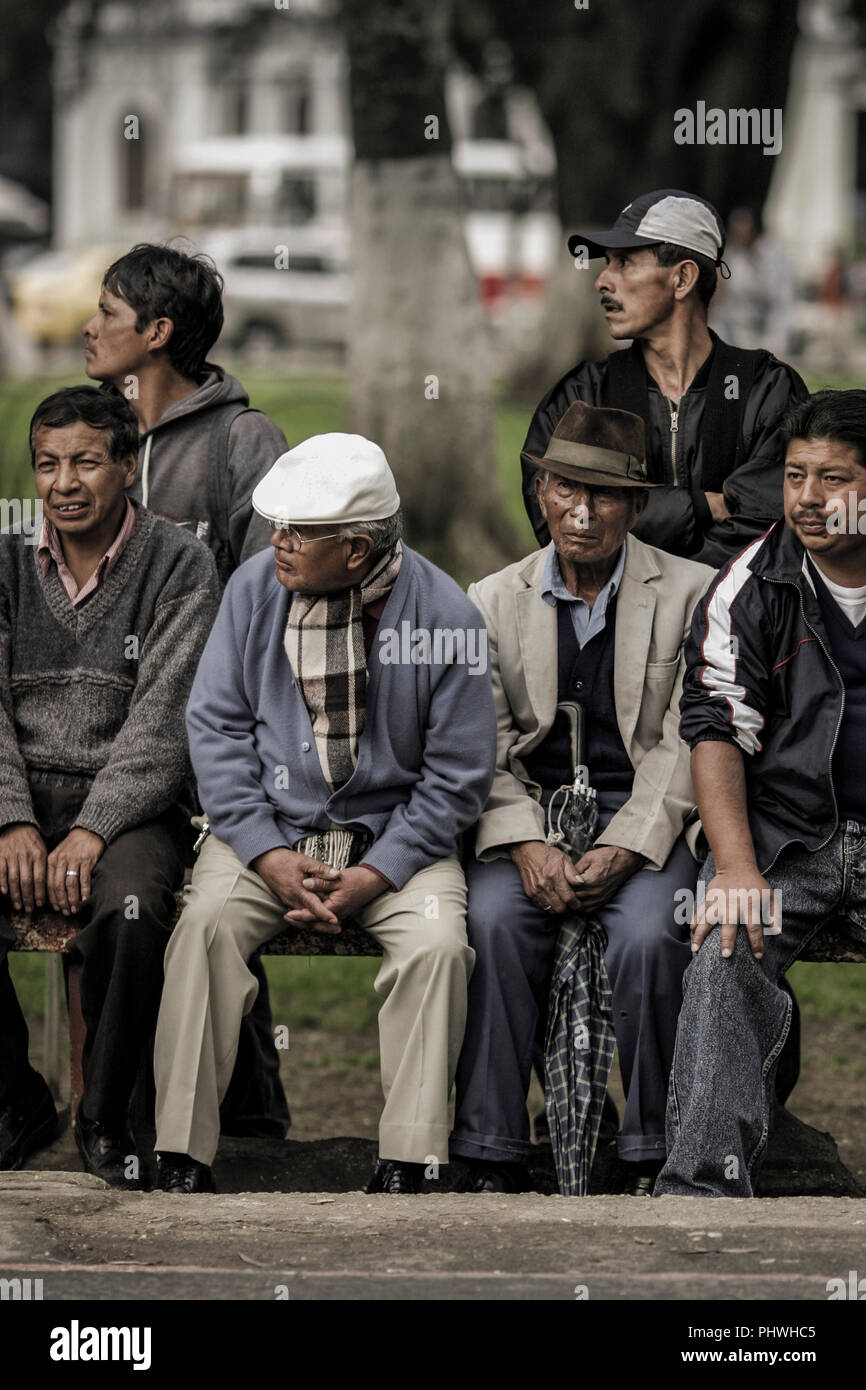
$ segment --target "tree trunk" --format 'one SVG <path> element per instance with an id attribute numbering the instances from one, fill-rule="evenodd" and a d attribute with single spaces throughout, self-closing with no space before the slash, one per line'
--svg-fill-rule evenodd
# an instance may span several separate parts
<path id="1" fill-rule="evenodd" d="M 425 0 L 343 0 L 350 68 L 350 89 L 356 157 L 351 183 L 353 287 L 348 366 L 348 427 L 380 443 L 394 469 L 406 517 L 407 540 L 463 581 L 477 577 L 514 559 L 521 551 L 505 512 L 499 473 L 491 389 L 491 358 L 476 280 L 468 259 L 457 179 L 452 166 L 444 94 L 446 6 L 429 6 Z"/>
<path id="2" fill-rule="evenodd" d="M 568 252 L 563 235 L 562 247 L 547 280 L 538 324 L 513 362 L 508 382 L 508 397 L 534 407 L 567 369 L 583 359 L 602 360 L 612 351 L 613 345 L 593 287 L 601 268 L 601 262 L 586 263 L 579 269 Z"/>

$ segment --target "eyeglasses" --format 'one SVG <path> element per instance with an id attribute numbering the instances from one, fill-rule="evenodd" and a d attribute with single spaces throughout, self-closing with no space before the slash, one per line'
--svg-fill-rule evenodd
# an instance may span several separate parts
<path id="1" fill-rule="evenodd" d="M 341 537 L 341 533 L 331 533 L 327 535 L 311 537 L 302 537 L 295 527 L 275 526 L 285 539 L 286 546 L 293 552 L 301 549 L 304 545 L 322 540 Z"/>

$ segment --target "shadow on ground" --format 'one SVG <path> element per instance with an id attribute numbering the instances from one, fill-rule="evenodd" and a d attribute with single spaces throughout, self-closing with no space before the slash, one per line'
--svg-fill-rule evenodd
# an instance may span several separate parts
<path id="1" fill-rule="evenodd" d="M 259 1192 L 333 1193 L 364 1190 L 375 1166 L 377 1146 L 373 1139 L 336 1137 L 308 1141 L 223 1138 L 213 1170 L 218 1192 L 225 1194 Z M 865 1191 L 841 1161 L 833 1137 L 806 1125 L 784 1108 L 777 1112 L 757 1195 L 769 1197 L 800 1196 L 866 1196 Z M 629 1167 L 619 1162 L 613 1143 L 599 1148 L 593 1170 L 592 1195 L 617 1195 L 628 1190 Z M 81 1165 L 68 1123 L 57 1142 L 33 1157 L 28 1166 L 43 1171 L 76 1171 Z M 550 1196 L 557 1192 L 551 1149 L 538 1145 L 529 1166 L 534 1192 Z M 462 1162 L 442 1166 L 425 1184 L 426 1191 L 445 1193 L 459 1191 L 466 1171 Z M 137 1135 L 142 1177 L 147 1188 L 155 1186 L 152 1130 Z"/>

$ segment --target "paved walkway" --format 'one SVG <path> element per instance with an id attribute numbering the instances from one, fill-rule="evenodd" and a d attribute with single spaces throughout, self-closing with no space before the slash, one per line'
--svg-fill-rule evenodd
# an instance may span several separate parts
<path id="1" fill-rule="evenodd" d="M 653 1300 L 783 1299 L 827 1301 L 827 1280 L 866 1272 L 866 1202 L 853 1198 L 789 1198 L 752 1200 L 588 1198 L 579 1200 L 534 1194 L 510 1197 L 437 1194 L 415 1198 L 369 1197 L 362 1193 L 261 1193 L 173 1198 L 157 1193 L 117 1193 L 82 1172 L 0 1172 L 0 1279 L 42 1278 L 44 1299 L 336 1299 Z"/>

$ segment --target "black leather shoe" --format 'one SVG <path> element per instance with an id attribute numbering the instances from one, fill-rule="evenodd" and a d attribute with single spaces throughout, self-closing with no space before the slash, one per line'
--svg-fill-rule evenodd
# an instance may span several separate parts
<path id="1" fill-rule="evenodd" d="M 531 1190 L 529 1174 L 524 1164 L 511 1162 L 470 1161 L 464 1191 L 471 1193 L 485 1193 L 514 1194 L 527 1192 Z"/>
<path id="2" fill-rule="evenodd" d="M 51 1096 L 46 1087 L 44 1094 L 34 1105 L 11 1104 L 0 1109 L 0 1170 L 15 1170 L 21 1168 L 25 1159 L 29 1154 L 46 1146 L 56 1138 L 59 1127 L 59 1119 Z"/>
<path id="3" fill-rule="evenodd" d="M 654 1185 L 663 1166 L 663 1161 L 648 1161 L 628 1166 L 635 1170 L 627 1191 L 627 1195 L 637 1197 L 652 1197 Z"/>
<path id="4" fill-rule="evenodd" d="M 193 1159 L 188 1155 L 168 1152 L 158 1154 L 158 1188 L 163 1192 L 176 1195 L 187 1195 L 197 1193 L 215 1193 L 215 1187 L 210 1167 Z"/>
<path id="5" fill-rule="evenodd" d="M 127 1176 L 130 1159 L 136 1157 L 134 1140 L 128 1130 L 119 1134 L 111 1131 L 101 1124 L 86 1117 L 79 1105 L 74 1128 L 76 1143 L 86 1171 L 102 1179 L 115 1189 L 129 1191 L 141 1190 L 141 1182 L 137 1175 L 138 1165 L 136 1161 L 135 1168 L 136 1176 Z"/>
<path id="6" fill-rule="evenodd" d="M 412 1195 L 420 1193 L 425 1165 L 391 1160 L 384 1160 L 380 1158 L 373 1175 L 365 1190 L 367 1194 L 387 1193 L 394 1195 Z"/>

